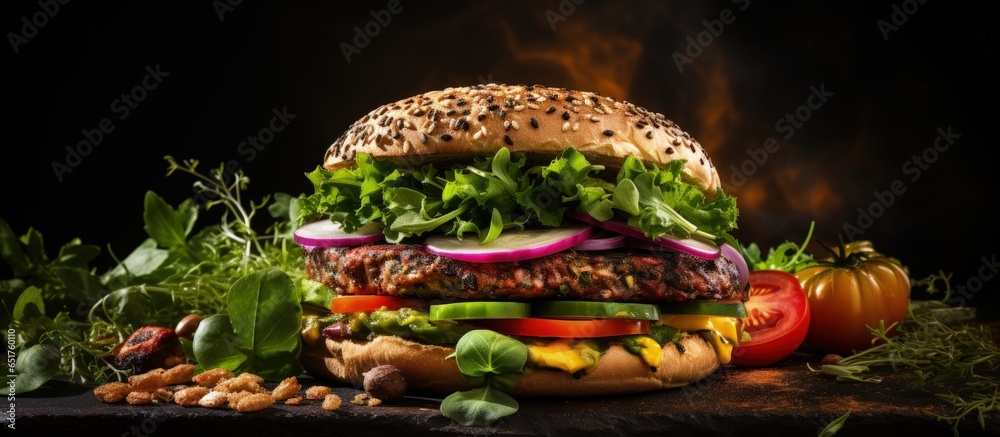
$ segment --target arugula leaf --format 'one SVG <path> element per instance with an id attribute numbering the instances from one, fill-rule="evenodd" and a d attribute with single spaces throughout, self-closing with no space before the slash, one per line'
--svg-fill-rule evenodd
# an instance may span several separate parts
<path id="1" fill-rule="evenodd" d="M 395 164 L 358 153 L 355 166 L 330 172 L 319 168 L 307 175 L 315 187 L 315 194 L 299 198 L 299 223 L 324 217 L 341 223 L 348 232 L 370 221 L 380 222 L 388 241 L 397 242 L 407 237 L 434 231 L 463 238 L 466 233 L 476 233 L 481 244 L 494 240 L 505 229 L 534 224 L 551 227 L 561 226 L 566 209 L 572 208 L 603 221 L 611 219 L 617 214 L 653 238 L 668 233 L 680 236 L 693 236 L 718 241 L 727 241 L 727 232 L 736 226 L 737 211 L 735 199 L 719 190 L 710 201 L 695 187 L 682 181 L 683 161 L 672 161 L 669 168 L 647 167 L 635 157 L 627 158 L 614 184 L 597 176 L 604 166 L 591 164 L 582 153 L 570 147 L 548 164 L 528 168 L 525 155 L 502 148 L 492 156 L 479 159 L 472 165 L 454 166 L 441 172 L 428 165 L 419 168 L 399 168 Z"/>
<path id="2" fill-rule="evenodd" d="M 745 246 L 738 243 L 733 246 L 739 248 L 751 271 L 760 270 L 778 270 L 790 273 L 795 273 L 813 265 L 815 261 L 811 255 L 804 253 L 813 233 L 815 222 L 811 222 L 809 229 L 804 241 L 800 244 L 788 241 L 768 250 L 767 258 L 762 258 L 761 250 L 755 242 Z"/>

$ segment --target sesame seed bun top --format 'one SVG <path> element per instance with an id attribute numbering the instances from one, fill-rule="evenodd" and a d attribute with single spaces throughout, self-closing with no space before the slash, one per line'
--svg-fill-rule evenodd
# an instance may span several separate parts
<path id="1" fill-rule="evenodd" d="M 674 159 L 686 159 L 683 178 L 711 198 L 721 184 L 719 176 L 705 149 L 687 133 L 661 114 L 648 111 L 631 103 L 593 93 L 541 86 L 487 84 L 429 92 L 378 107 L 357 121 L 328 148 L 323 166 L 331 170 L 352 164 L 357 152 L 416 166 L 432 161 L 454 160 L 474 155 L 491 155 L 504 146 L 512 152 L 524 152 L 530 159 L 542 162 L 549 161 L 570 145 L 584 154 L 591 163 L 604 165 L 615 172 L 630 153 L 647 163 L 664 166 Z"/>

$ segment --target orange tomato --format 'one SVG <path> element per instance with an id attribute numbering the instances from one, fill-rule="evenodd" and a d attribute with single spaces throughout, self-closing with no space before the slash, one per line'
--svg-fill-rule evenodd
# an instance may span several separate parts
<path id="1" fill-rule="evenodd" d="M 894 323 L 902 322 L 906 314 L 911 288 L 908 274 L 898 262 L 875 251 L 870 242 L 864 241 L 834 252 L 834 258 L 821 261 L 819 265 L 805 269 L 795 274 L 807 296 L 811 311 L 811 320 L 806 342 L 826 352 L 847 355 L 872 347 L 873 336 L 866 326 L 877 328 L 882 320 L 887 328 Z M 895 329 L 891 329 L 889 335 L 895 335 Z"/>

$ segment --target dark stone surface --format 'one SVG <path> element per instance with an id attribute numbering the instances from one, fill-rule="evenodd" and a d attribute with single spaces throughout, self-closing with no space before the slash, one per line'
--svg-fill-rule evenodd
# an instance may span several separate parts
<path id="1" fill-rule="evenodd" d="M 439 414 L 439 399 L 408 397 L 400 402 L 372 407 L 352 405 L 348 401 L 361 391 L 342 386 L 333 389 L 345 402 L 337 412 L 322 411 L 319 401 L 307 401 L 301 406 L 277 405 L 256 413 L 239 413 L 225 409 L 185 408 L 170 404 L 139 406 L 101 403 L 88 390 L 58 393 L 58 387 L 16 398 L 15 428 L 22 435 L 139 435 L 230 435 L 244 433 L 275 435 L 423 435 L 463 434 L 470 435 L 720 435 L 740 434 L 781 436 L 817 435 L 828 423 L 847 412 L 852 413 L 839 435 L 951 435 L 950 425 L 934 417 L 948 411 L 929 391 L 922 390 L 909 375 L 888 373 L 881 384 L 839 383 L 824 375 L 811 373 L 805 363 L 818 364 L 821 356 L 798 353 L 775 365 L 758 369 L 726 367 L 695 386 L 639 395 L 579 399 L 521 400 L 519 412 L 487 428 L 462 427 Z M 987 418 L 985 432 L 971 419 L 960 425 L 961 436 L 996 435 L 1000 430 L 1000 416 Z M 304 387 L 318 381 L 303 376 Z"/>

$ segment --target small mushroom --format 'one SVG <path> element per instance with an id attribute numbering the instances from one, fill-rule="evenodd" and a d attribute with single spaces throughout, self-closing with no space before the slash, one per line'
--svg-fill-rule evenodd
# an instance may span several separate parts
<path id="1" fill-rule="evenodd" d="M 390 365 L 380 365 L 364 373 L 364 389 L 370 396 L 388 402 L 401 400 L 407 392 L 407 384 L 400 370 L 394 366 Z"/>

